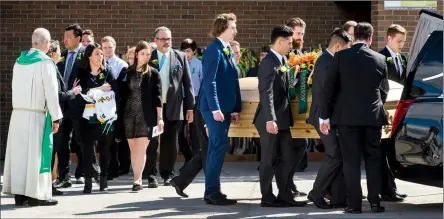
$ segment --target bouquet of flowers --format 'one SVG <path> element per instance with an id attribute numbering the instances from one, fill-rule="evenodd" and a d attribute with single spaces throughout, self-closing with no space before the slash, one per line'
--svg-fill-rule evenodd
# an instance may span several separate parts
<path id="1" fill-rule="evenodd" d="M 311 84 L 311 78 L 314 67 L 317 60 L 321 54 L 320 50 L 303 54 L 302 56 L 297 55 L 293 52 L 289 54 L 288 63 L 290 67 L 289 78 L 289 91 L 290 99 L 295 99 L 297 92 L 298 94 L 299 106 L 298 110 L 300 114 L 307 112 L 307 97 L 308 89 Z"/>

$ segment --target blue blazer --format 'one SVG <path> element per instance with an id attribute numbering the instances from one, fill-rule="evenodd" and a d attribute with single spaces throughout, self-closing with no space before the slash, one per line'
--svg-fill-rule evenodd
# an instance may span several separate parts
<path id="1" fill-rule="evenodd" d="M 241 112 L 242 103 L 240 91 L 238 75 L 233 53 L 229 55 L 225 54 L 223 46 L 219 39 L 215 39 L 209 44 L 204 53 L 202 59 L 202 67 L 203 77 L 199 97 L 199 110 L 203 112 L 206 111 L 213 111 L 220 110 L 224 113 Z"/>

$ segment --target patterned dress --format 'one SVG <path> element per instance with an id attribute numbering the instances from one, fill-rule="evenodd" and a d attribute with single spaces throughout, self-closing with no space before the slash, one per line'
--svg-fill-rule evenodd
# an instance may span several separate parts
<path id="1" fill-rule="evenodd" d="M 124 118 L 125 126 L 126 137 L 131 138 L 148 137 L 148 139 L 151 139 L 151 129 L 153 128 L 147 126 L 144 116 L 142 108 L 142 103 L 140 83 L 141 79 L 140 72 L 137 72 L 135 76 L 129 78 L 129 86 L 130 90 L 125 110 Z"/>

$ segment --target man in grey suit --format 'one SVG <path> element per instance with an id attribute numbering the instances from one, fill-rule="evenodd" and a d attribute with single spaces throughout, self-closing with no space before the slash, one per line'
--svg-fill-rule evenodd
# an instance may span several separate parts
<path id="1" fill-rule="evenodd" d="M 291 190 L 291 184 L 289 180 L 292 176 L 292 170 L 296 161 L 291 144 L 292 139 L 290 129 L 293 124 L 293 120 L 288 95 L 288 85 L 289 81 L 288 72 L 289 69 L 285 55 L 291 50 L 293 30 L 287 26 L 278 26 L 273 29 L 271 36 L 271 41 L 273 45 L 269 53 L 263 60 L 258 70 L 259 89 L 260 101 L 253 122 L 260 135 L 261 149 L 261 157 L 259 173 L 260 177 L 260 184 L 262 196 L 261 203 L 261 207 L 289 207 L 304 206 L 306 202 L 298 202 L 294 200 Z M 275 175 L 279 193 L 277 197 L 273 194 L 272 187 L 272 181 Z"/>
<path id="2" fill-rule="evenodd" d="M 312 88 L 313 92 L 312 97 L 312 103 L 309 116 L 307 120 L 308 123 L 314 126 L 322 141 L 325 147 L 325 155 L 324 160 L 319 169 L 312 191 L 309 192 L 308 199 L 314 203 L 318 208 L 326 209 L 334 207 L 338 207 L 345 204 L 345 193 L 342 189 L 342 158 L 336 133 L 336 130 L 332 126 L 332 131 L 326 135 L 321 132 L 319 128 L 319 119 L 322 108 L 320 104 L 324 90 L 322 85 L 325 83 L 327 71 L 332 63 L 334 54 L 339 51 L 350 47 L 352 40 L 351 36 L 346 32 L 338 27 L 330 36 L 328 48 L 326 50 L 319 58 L 316 63 L 313 74 L 313 83 Z M 330 187 L 332 197 L 329 205 L 325 202 L 324 197 Z"/>
<path id="3" fill-rule="evenodd" d="M 160 153 L 159 170 L 160 174 L 164 181 L 164 186 L 170 186 L 171 179 L 174 175 L 174 166 L 177 158 L 178 142 L 178 134 L 181 121 L 186 119 L 190 124 L 193 120 L 194 97 L 188 60 L 186 58 L 186 54 L 180 51 L 171 48 L 172 42 L 171 31 L 166 27 L 159 27 L 154 32 L 154 41 L 158 48 L 152 52 L 151 58 L 149 64 L 160 72 L 162 85 L 163 118 L 165 122 L 164 132 L 160 137 L 161 149 Z M 149 183 L 148 188 L 154 188 L 158 187 L 156 176 L 157 175 L 156 164 L 156 158 L 159 138 L 153 138 L 147 150 L 147 160 L 145 168 Z M 184 118 L 183 107 L 185 107 L 186 117 Z"/>
<path id="4" fill-rule="evenodd" d="M 361 173 L 360 165 L 361 161 L 361 154 L 364 158 L 367 180 L 368 198 L 373 212 L 382 212 L 386 209 L 380 205 L 381 177 L 381 160 L 380 143 L 382 126 L 388 124 L 384 104 L 389 91 L 388 80 L 388 72 L 385 57 L 369 48 L 373 35 L 373 28 L 371 24 L 363 22 L 358 24 L 355 28 L 355 43 L 351 48 L 340 51 L 335 54 L 332 64 L 327 73 L 323 84 L 324 88 L 323 97 L 321 102 L 320 129 L 324 135 L 334 134 L 331 125 L 336 126 L 343 160 L 343 168 L 346 186 L 347 202 L 346 213 L 362 213 L 362 192 L 360 179 Z"/>

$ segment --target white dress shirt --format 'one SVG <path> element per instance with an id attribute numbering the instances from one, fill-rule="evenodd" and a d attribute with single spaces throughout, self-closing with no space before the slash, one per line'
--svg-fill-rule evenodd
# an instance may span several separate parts
<path id="1" fill-rule="evenodd" d="M 402 64 L 400 63 L 402 60 L 402 58 L 400 54 L 399 53 L 395 53 L 390 47 L 386 46 L 387 50 L 390 52 L 391 56 L 396 68 L 398 71 L 400 75 L 401 76 L 402 76 L 403 68 L 402 69 Z M 395 61 L 398 60 L 398 62 Z"/>
<path id="2" fill-rule="evenodd" d="M 119 76 L 119 75 L 124 67 L 127 68 L 128 68 L 128 64 L 126 62 L 119 58 L 115 55 L 113 55 L 110 59 L 106 60 L 107 66 L 109 66 L 114 77 L 116 80 Z"/>

